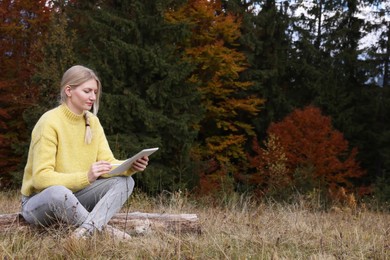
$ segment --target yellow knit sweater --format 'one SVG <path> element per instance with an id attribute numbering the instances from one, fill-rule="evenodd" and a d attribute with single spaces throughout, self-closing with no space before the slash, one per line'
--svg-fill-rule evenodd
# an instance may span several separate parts
<path id="1" fill-rule="evenodd" d="M 90 124 L 93 136 L 91 144 L 86 144 L 84 141 L 86 127 L 83 115 L 78 115 L 69 110 L 65 103 L 42 115 L 33 129 L 31 139 L 27 163 L 25 168 L 22 186 L 21 193 L 26 196 L 39 192 L 50 186 L 57 185 L 61 185 L 66 187 L 75 192 L 84 188 L 90 184 L 87 175 L 92 163 L 102 160 L 114 163 L 121 163 L 115 159 L 105 136 L 104 131 L 97 117 L 89 112 Z M 134 171 L 129 171 L 120 175 L 131 175 Z M 113 175 L 107 175 L 103 177 L 110 177 Z"/>

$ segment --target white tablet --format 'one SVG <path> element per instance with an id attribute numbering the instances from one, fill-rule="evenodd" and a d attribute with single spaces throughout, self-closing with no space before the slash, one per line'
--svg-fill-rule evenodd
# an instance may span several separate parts
<path id="1" fill-rule="evenodd" d="M 149 149 L 144 149 L 132 157 L 128 159 L 121 164 L 117 167 L 109 172 L 109 174 L 118 174 L 128 170 L 136 160 L 145 156 L 148 156 L 152 154 L 158 150 L 160 148 L 147 148 Z"/>

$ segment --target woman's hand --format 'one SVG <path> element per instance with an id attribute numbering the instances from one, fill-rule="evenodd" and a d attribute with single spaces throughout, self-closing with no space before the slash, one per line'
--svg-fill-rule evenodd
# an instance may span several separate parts
<path id="1" fill-rule="evenodd" d="M 136 171 L 144 171 L 146 168 L 148 164 L 149 159 L 148 156 L 145 156 L 135 161 L 132 165 L 132 169 Z"/>
<path id="2" fill-rule="evenodd" d="M 108 173 L 111 169 L 112 167 L 110 163 L 106 161 L 99 161 L 92 164 L 90 169 L 88 173 L 88 179 L 90 183 L 94 182 L 97 178 L 104 174 Z"/>

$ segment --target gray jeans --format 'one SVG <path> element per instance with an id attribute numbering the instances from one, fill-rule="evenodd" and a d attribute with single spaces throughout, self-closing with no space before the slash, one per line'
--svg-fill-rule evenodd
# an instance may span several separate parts
<path id="1" fill-rule="evenodd" d="M 134 185 L 134 181 L 132 177 L 123 177 L 121 176 L 104 179 L 98 179 L 89 186 L 75 193 L 63 186 L 52 186 L 32 196 L 28 197 L 23 196 L 22 201 L 22 214 L 26 221 L 33 224 L 46 226 L 59 221 L 68 223 L 77 226 L 81 226 L 87 228 L 91 233 L 96 229 L 101 230 L 108 222 L 121 208 L 133 191 Z"/>

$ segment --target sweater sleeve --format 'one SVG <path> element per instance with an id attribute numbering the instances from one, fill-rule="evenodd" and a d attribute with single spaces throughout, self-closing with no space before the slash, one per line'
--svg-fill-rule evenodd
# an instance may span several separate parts
<path id="1" fill-rule="evenodd" d="M 73 191 L 77 191 L 89 185 L 88 177 L 86 172 L 78 172 L 64 173 L 55 171 L 57 147 L 57 138 L 55 138 L 55 134 L 53 129 L 47 132 L 52 133 L 48 135 L 43 135 L 39 137 L 35 143 L 32 148 L 32 155 L 34 159 L 32 163 L 32 185 L 36 191 L 40 191 L 50 186 L 59 185 L 64 186 L 68 188 Z"/>

